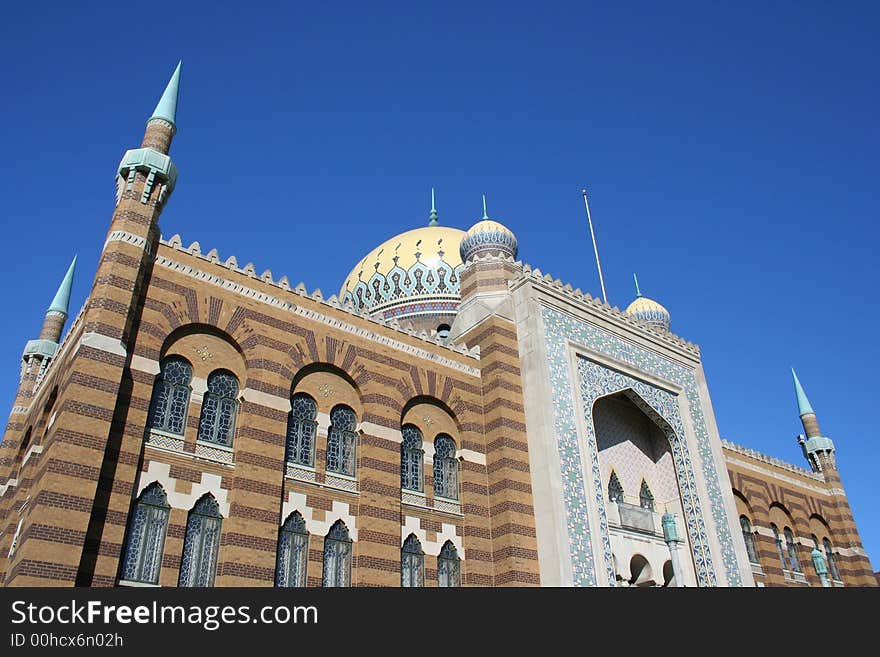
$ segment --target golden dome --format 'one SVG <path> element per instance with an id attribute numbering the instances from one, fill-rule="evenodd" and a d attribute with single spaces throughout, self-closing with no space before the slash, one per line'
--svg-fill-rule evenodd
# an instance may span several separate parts
<path id="1" fill-rule="evenodd" d="M 338 297 L 343 301 L 348 300 L 361 310 L 387 319 L 422 318 L 427 326 L 451 323 L 460 302 L 460 270 L 463 264 L 458 249 L 465 232 L 451 227 L 433 225 L 410 230 L 387 240 L 371 251 L 356 265 L 343 283 Z"/>
<path id="2" fill-rule="evenodd" d="M 464 262 L 475 255 L 485 253 L 504 254 L 516 258 L 518 247 L 516 238 L 512 231 L 502 224 L 489 218 L 484 218 L 469 229 L 460 244 L 460 256 Z"/>
<path id="3" fill-rule="evenodd" d="M 669 331 L 671 323 L 671 316 L 667 309 L 659 303 L 647 297 L 640 296 L 630 303 L 625 312 L 641 320 Z"/>

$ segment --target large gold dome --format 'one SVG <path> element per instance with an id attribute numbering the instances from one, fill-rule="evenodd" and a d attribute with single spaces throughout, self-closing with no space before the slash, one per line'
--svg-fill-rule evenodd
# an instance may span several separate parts
<path id="1" fill-rule="evenodd" d="M 460 271 L 463 266 L 459 251 L 460 243 L 466 232 L 456 228 L 433 225 L 410 230 L 389 239 L 368 253 L 352 270 L 342 285 L 339 296 L 340 300 L 348 300 L 361 310 L 384 319 L 410 320 L 418 328 L 436 328 L 443 324 L 451 324 L 460 303 Z"/>

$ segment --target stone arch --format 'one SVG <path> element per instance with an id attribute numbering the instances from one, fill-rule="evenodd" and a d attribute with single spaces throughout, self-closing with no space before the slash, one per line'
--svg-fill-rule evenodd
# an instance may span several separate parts
<path id="1" fill-rule="evenodd" d="M 181 356 L 193 366 L 193 378 L 206 380 L 211 373 L 219 369 L 226 369 L 233 373 L 241 383 L 243 389 L 246 385 L 248 369 L 244 352 L 238 341 L 226 332 L 207 324 L 187 324 L 171 332 L 164 340 L 159 356 L 160 361 L 170 356 Z"/>
<path id="2" fill-rule="evenodd" d="M 810 532 L 818 537 L 820 542 L 823 538 L 827 538 L 831 541 L 832 545 L 836 545 L 835 537 L 828 522 L 820 515 L 814 512 L 809 519 L 809 524 Z"/>
<path id="3" fill-rule="evenodd" d="M 735 488 L 732 488 L 738 514 L 747 516 L 752 524 L 753 526 L 755 523 L 755 519 L 754 510 L 745 495 Z"/>
<path id="4" fill-rule="evenodd" d="M 322 362 L 307 365 L 296 372 L 291 381 L 290 388 L 290 396 L 299 393 L 306 393 L 314 399 L 318 406 L 318 412 L 329 414 L 333 407 L 341 404 L 350 407 L 356 414 L 359 422 L 363 421 L 364 409 L 364 397 L 360 388 L 355 380 L 345 371 L 331 364 Z"/>
<path id="5" fill-rule="evenodd" d="M 400 425 L 411 423 L 419 427 L 426 441 L 432 442 L 439 433 L 445 433 L 451 436 L 459 448 L 461 447 L 462 426 L 454 410 L 441 400 L 427 395 L 417 395 L 406 402 L 401 411 L 400 420 Z M 451 422 L 443 422 L 437 426 L 432 426 L 432 422 L 425 422 L 424 418 L 419 421 L 413 421 L 413 410 L 428 409 L 432 407 L 443 413 Z M 432 413 L 427 416 L 436 422 L 438 418 L 437 414 Z"/>
<path id="6" fill-rule="evenodd" d="M 632 556 L 630 560 L 630 577 L 629 582 L 630 586 L 647 587 L 656 585 L 653 574 L 653 570 L 647 558 L 642 555 L 637 553 Z"/>

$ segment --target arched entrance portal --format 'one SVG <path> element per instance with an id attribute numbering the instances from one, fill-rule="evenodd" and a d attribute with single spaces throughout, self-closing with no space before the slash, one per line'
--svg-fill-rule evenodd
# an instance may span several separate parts
<path id="1" fill-rule="evenodd" d="M 647 415 L 634 401 L 641 400 L 631 389 L 597 399 L 592 409 L 603 492 L 617 581 L 636 586 L 662 586 L 695 581 L 692 560 L 686 556 L 691 551 L 684 549 L 679 551 L 679 562 L 684 572 L 680 579 L 668 571 L 671 555 L 663 535 L 661 520 L 663 512 L 671 512 L 681 524 L 683 506 L 670 444 L 667 434 L 673 430 L 661 420 Z M 620 570 L 626 566 L 630 572 Z"/>

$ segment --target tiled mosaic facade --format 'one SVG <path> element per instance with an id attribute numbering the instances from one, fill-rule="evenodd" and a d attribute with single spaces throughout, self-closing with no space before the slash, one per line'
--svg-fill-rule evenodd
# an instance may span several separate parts
<path id="1" fill-rule="evenodd" d="M 712 528 L 722 548 L 723 565 L 728 585 L 738 586 L 742 583 L 711 448 L 693 371 L 647 350 L 638 347 L 594 326 L 545 306 L 542 315 L 545 330 L 560 463 L 562 474 L 574 583 L 578 585 L 592 586 L 597 584 L 596 567 L 606 568 L 610 583 L 615 582 L 594 430 L 589 412 L 585 418 L 589 455 L 581 455 L 575 421 L 574 390 L 578 390 L 585 409 L 591 409 L 594 401 L 600 397 L 632 388 L 650 410 L 665 422 L 672 447 L 686 517 L 685 521 L 700 585 L 710 586 L 717 584 L 708 543 L 707 529 L 694 480 L 692 458 L 683 440 L 684 431 L 676 397 L 668 392 L 596 364 L 584 358 L 579 358 L 578 381 L 573 381 L 569 365 L 568 343 L 572 341 L 680 386 L 686 397 L 697 442 L 699 463 L 708 489 Z M 588 515 L 587 489 L 582 477 L 584 458 L 588 458 L 601 526 L 591 531 Z M 595 564 L 593 542 L 599 540 L 603 564 Z"/>

